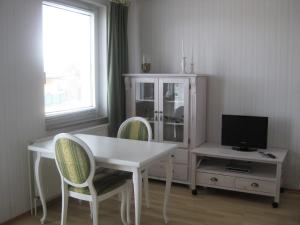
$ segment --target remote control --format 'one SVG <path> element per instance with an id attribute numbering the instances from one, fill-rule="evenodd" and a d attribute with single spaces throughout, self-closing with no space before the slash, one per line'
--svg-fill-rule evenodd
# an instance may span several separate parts
<path id="1" fill-rule="evenodd" d="M 271 153 L 267 153 L 266 155 L 271 158 L 274 159 L 276 159 L 276 156 Z"/>
<path id="2" fill-rule="evenodd" d="M 265 157 L 272 158 L 272 159 L 276 159 L 276 156 L 275 155 L 271 153 L 267 153 L 260 151 L 258 152 Z"/>

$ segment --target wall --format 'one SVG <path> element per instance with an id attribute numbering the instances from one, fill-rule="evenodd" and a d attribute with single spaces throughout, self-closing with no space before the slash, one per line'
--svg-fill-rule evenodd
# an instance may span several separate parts
<path id="1" fill-rule="evenodd" d="M 41 0 L 28 0 L 24 1 L 14 0 L 1 0 L 0 3 L 0 200 L 1 204 L 0 209 L 0 223 L 21 214 L 29 209 L 28 169 L 27 164 L 27 150 L 26 146 L 33 140 L 51 134 L 45 131 L 43 90 L 44 82 L 43 75 L 41 43 Z M 53 163 L 44 163 L 45 170 L 50 171 L 47 177 L 45 186 L 49 189 L 57 179 Z M 81 128 L 86 125 L 82 125 L 72 128 L 72 130 Z M 107 0 L 95 0 L 93 1 L 107 3 Z"/>
<path id="2" fill-rule="evenodd" d="M 300 173 L 294 173 L 300 170 L 300 77 L 300 1 L 296 0 L 157 0 L 144 0 L 141 9 L 140 39 L 141 52 L 148 54 L 152 57 L 152 72 L 163 73 L 175 73 L 180 72 L 181 40 L 184 40 L 185 52 L 189 63 L 193 53 L 196 73 L 209 74 L 207 134 L 207 141 L 220 142 L 221 113 L 269 116 L 270 120 L 269 129 L 269 146 L 285 147 L 289 149 L 289 153 L 285 186 L 291 188 L 300 188 Z M 135 68 L 130 72 L 139 72 L 138 65 L 133 64 L 130 68 Z"/>

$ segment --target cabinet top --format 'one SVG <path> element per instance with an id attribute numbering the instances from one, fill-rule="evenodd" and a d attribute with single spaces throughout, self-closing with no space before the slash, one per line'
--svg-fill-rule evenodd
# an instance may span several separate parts
<path id="1" fill-rule="evenodd" d="M 132 73 L 128 74 L 123 74 L 123 76 L 128 77 L 208 77 L 208 75 L 202 74 L 179 74 L 163 73 L 154 73 L 156 74 L 150 73 Z"/>
<path id="2" fill-rule="evenodd" d="M 279 162 L 281 163 L 285 160 L 288 150 L 286 149 L 273 148 L 269 148 L 265 150 L 260 150 L 267 153 L 271 153 L 275 155 L 277 159 L 268 158 L 263 156 L 258 152 L 257 151 L 253 152 L 244 152 L 232 150 L 230 147 L 226 146 L 222 146 L 218 144 L 214 143 L 205 143 L 194 149 L 193 148 L 192 153 L 204 156 L 228 159 L 241 160 L 270 163 L 275 163 Z"/>

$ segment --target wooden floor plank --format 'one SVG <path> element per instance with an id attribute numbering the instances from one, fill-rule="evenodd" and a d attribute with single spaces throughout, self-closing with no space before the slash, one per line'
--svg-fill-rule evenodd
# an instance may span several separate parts
<path id="1" fill-rule="evenodd" d="M 300 225 L 300 194 L 287 191 L 281 195 L 281 203 L 279 208 L 275 209 L 271 207 L 272 198 L 220 190 L 206 189 L 200 190 L 198 196 L 193 196 L 188 188 L 184 186 L 173 185 L 171 193 L 170 204 L 168 210 L 168 214 L 171 220 L 168 225 Z M 147 209 L 143 204 L 141 225 L 163 225 L 162 208 L 164 189 L 163 183 L 155 182 L 150 182 L 150 194 L 151 208 Z M 121 225 L 120 212 L 120 204 L 116 198 L 99 203 L 99 225 Z M 89 208 L 87 203 L 78 204 L 78 201 L 72 200 L 68 212 L 68 225 L 91 225 L 92 222 L 89 216 Z M 47 225 L 56 225 L 60 224 L 60 203 L 58 202 L 49 206 Z M 36 217 L 32 216 L 26 216 L 12 222 L 11 225 L 39 225 L 40 216 Z M 132 209 L 132 221 L 134 217 L 133 208 Z"/>

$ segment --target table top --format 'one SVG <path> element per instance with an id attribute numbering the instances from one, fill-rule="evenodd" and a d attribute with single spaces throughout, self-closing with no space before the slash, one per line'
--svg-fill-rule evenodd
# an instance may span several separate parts
<path id="1" fill-rule="evenodd" d="M 89 147 L 93 153 L 95 158 L 96 162 L 113 164 L 123 166 L 141 167 L 146 165 L 151 162 L 166 155 L 174 150 L 177 146 L 177 144 L 162 143 L 141 141 L 132 140 L 115 138 L 101 136 L 82 134 L 75 134 L 75 136 L 79 138 L 85 142 Z M 50 155 L 54 155 L 53 139 L 43 141 L 38 141 L 33 144 L 28 146 L 28 150 L 33 151 Z"/>
<path id="2" fill-rule="evenodd" d="M 273 148 L 263 149 L 259 149 L 259 151 L 262 151 L 267 153 L 271 153 L 276 156 L 276 159 L 269 158 L 264 156 L 257 151 L 251 152 L 245 152 L 233 150 L 228 146 L 223 146 L 219 144 L 213 143 L 204 143 L 204 144 L 192 150 L 192 153 L 195 153 L 203 156 L 220 158 L 229 159 L 239 160 L 250 161 L 268 163 L 275 163 L 279 162 L 282 163 L 286 157 L 288 151 L 287 149 Z"/>

